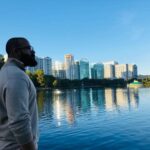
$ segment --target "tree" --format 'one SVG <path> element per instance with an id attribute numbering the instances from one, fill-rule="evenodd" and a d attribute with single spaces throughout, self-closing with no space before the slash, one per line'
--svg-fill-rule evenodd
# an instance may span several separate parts
<path id="1" fill-rule="evenodd" d="M 38 86 L 42 87 L 46 86 L 45 85 L 44 73 L 43 70 L 36 70 L 34 74 L 38 84 Z"/>
<path id="2" fill-rule="evenodd" d="M 58 80 L 54 80 L 53 82 L 53 86 L 56 87 L 58 84 Z"/>
<path id="3" fill-rule="evenodd" d="M 37 83 L 36 75 L 31 72 L 28 70 L 26 70 L 26 73 L 30 78 L 36 87 L 39 86 L 38 81 Z"/>
<path id="4" fill-rule="evenodd" d="M 4 64 L 4 59 L 2 55 L 0 55 L 0 70 L 1 68 Z"/>
<path id="5" fill-rule="evenodd" d="M 46 75 L 44 76 L 45 82 L 45 87 L 53 87 L 53 82 L 54 82 L 56 78 L 54 76 L 50 75 Z"/>

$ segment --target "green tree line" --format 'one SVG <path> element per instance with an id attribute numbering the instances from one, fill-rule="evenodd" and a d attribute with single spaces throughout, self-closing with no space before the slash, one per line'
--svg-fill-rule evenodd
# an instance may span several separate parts
<path id="1" fill-rule="evenodd" d="M 148 78 L 145 78 L 141 80 L 142 82 L 145 87 L 150 87 L 150 77 L 146 77 Z"/>
<path id="2" fill-rule="evenodd" d="M 61 79 L 55 78 L 54 76 L 50 75 L 44 75 L 44 72 L 41 70 L 37 70 L 33 73 L 29 72 L 31 71 L 26 71 L 26 72 L 29 76 L 33 82 L 36 87 L 49 88 L 72 88 L 89 87 L 126 87 L 126 81 L 122 79 L 116 79 L 112 80 L 106 79 L 88 79 L 86 78 L 81 80 L 77 80 Z"/>

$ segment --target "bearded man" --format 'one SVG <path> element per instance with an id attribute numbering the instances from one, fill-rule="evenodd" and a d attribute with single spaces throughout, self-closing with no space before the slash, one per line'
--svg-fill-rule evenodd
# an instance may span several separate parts
<path id="1" fill-rule="evenodd" d="M 37 150 L 38 130 L 37 126 L 38 116 L 37 107 L 36 94 L 36 90 L 32 82 L 25 72 L 25 67 L 29 66 L 33 67 L 37 65 L 35 58 L 35 52 L 30 44 L 28 40 L 22 37 L 16 37 L 8 40 L 6 47 L 6 51 L 8 55 L 8 60 L 3 66 L 0 71 L 0 150 Z"/>

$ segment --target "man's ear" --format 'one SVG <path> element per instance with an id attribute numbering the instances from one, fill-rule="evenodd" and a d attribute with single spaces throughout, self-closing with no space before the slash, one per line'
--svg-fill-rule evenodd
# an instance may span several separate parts
<path id="1" fill-rule="evenodd" d="M 21 50 L 13 49 L 12 52 L 12 57 L 13 55 L 16 59 L 20 59 L 22 55 L 22 51 Z"/>

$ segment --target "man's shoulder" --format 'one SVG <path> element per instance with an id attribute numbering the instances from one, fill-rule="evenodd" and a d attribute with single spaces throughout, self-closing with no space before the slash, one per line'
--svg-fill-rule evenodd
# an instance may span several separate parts
<path id="1" fill-rule="evenodd" d="M 9 65 L 11 66 L 6 66 L 2 68 L 1 73 L 1 74 L 4 78 L 4 75 L 8 80 L 11 79 L 21 79 L 28 80 L 28 77 L 26 73 L 22 70 L 16 66 L 13 66 Z"/>

